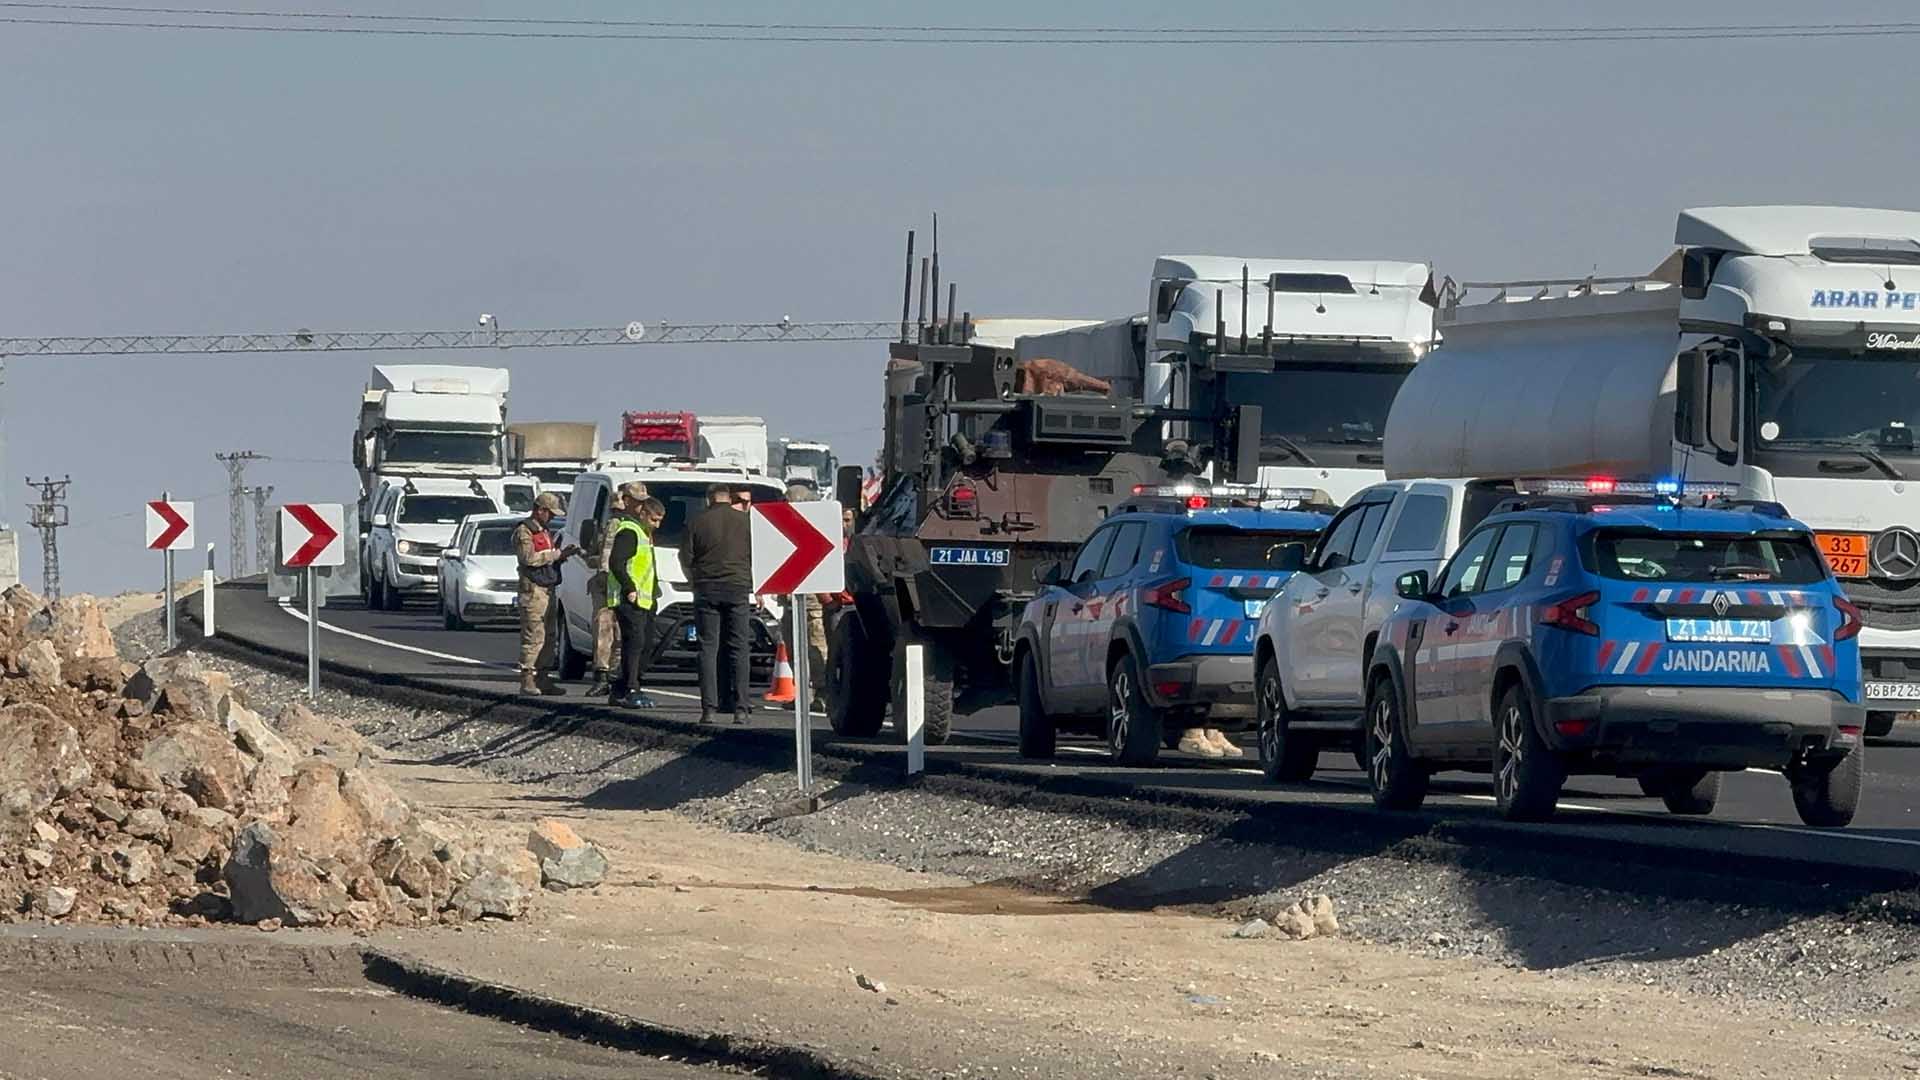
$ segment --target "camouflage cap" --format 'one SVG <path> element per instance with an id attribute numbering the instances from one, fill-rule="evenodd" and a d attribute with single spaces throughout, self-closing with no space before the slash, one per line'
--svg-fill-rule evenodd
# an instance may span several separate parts
<path id="1" fill-rule="evenodd" d="M 557 495 L 550 492 L 543 492 L 536 497 L 534 504 L 534 510 L 545 510 L 557 514 L 562 511 L 562 505 Z"/>
<path id="2" fill-rule="evenodd" d="M 649 498 L 649 492 L 647 487 L 644 483 L 637 481 L 630 481 L 620 485 L 617 494 L 626 508 L 637 508 L 641 503 Z"/>

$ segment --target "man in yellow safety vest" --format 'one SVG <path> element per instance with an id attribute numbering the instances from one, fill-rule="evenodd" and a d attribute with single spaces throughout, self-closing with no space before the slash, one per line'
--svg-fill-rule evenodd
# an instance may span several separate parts
<path id="1" fill-rule="evenodd" d="M 620 509 L 610 521 L 606 606 L 614 611 L 620 629 L 621 645 L 620 665 L 610 693 L 610 703 L 629 708 L 652 708 L 657 704 L 640 688 L 640 679 L 653 647 L 653 623 L 659 588 L 652 535 L 665 517 L 664 504 L 648 496 L 644 486 L 631 482 L 620 488 Z"/>

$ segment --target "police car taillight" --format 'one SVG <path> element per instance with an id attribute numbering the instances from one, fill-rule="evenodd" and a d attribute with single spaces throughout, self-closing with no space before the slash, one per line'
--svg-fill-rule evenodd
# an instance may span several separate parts
<path id="1" fill-rule="evenodd" d="M 1191 584 L 1191 579 L 1183 577 L 1158 583 L 1143 590 L 1142 600 L 1145 604 L 1181 614 L 1191 613 L 1191 608 L 1182 594 Z"/>
<path id="2" fill-rule="evenodd" d="M 1551 604 L 1543 610 L 1540 620 L 1541 624 L 1592 636 L 1598 636 L 1598 627 L 1589 617 L 1591 606 L 1601 600 L 1599 592 L 1588 592 Z"/>
<path id="3" fill-rule="evenodd" d="M 1833 636 L 1836 641 L 1850 639 L 1857 636 L 1863 625 L 1859 610 L 1854 604 L 1842 597 L 1836 597 L 1834 603 L 1841 619 L 1839 626 L 1834 630 Z"/>

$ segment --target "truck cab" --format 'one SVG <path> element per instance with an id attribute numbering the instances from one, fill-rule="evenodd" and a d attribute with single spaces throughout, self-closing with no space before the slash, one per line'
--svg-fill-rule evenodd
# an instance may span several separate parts
<path id="1" fill-rule="evenodd" d="M 1400 475 L 1560 475 L 1667 476 L 1737 484 L 1743 498 L 1782 504 L 1809 526 L 1865 622 L 1859 639 L 1871 736 L 1886 735 L 1898 714 L 1920 702 L 1920 520 L 1907 485 L 1920 479 L 1920 451 L 1912 434 L 1920 424 L 1920 212 L 1841 207 L 1751 206 L 1691 208 L 1678 215 L 1673 253 L 1650 275 L 1499 283 L 1494 298 L 1469 304 L 1450 296 L 1440 316 L 1446 343 L 1410 380 L 1388 428 L 1387 458 Z"/>
<path id="2" fill-rule="evenodd" d="M 1430 267 L 1422 263 L 1164 256 L 1155 261 L 1144 328 L 1145 397 L 1150 402 L 1185 408 L 1198 399 L 1202 383 L 1213 382 L 1226 402 L 1262 408 L 1259 484 L 1269 488 L 1302 487 L 1325 490 L 1338 501 L 1385 477 L 1382 444 L 1389 409 L 1400 386 L 1434 344 L 1436 296 Z"/>

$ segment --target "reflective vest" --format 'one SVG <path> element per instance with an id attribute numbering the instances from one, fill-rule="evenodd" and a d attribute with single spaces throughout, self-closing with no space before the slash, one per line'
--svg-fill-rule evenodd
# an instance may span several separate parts
<path id="1" fill-rule="evenodd" d="M 628 517 L 616 517 L 607 536 L 609 559 L 621 531 L 631 531 L 635 538 L 635 549 L 627 565 L 628 576 L 635 584 L 637 607 L 648 610 L 653 609 L 657 587 L 654 549 L 650 539 L 640 523 Z M 619 576 L 609 571 L 607 579 L 607 607 L 616 608 L 624 597 Z"/>

